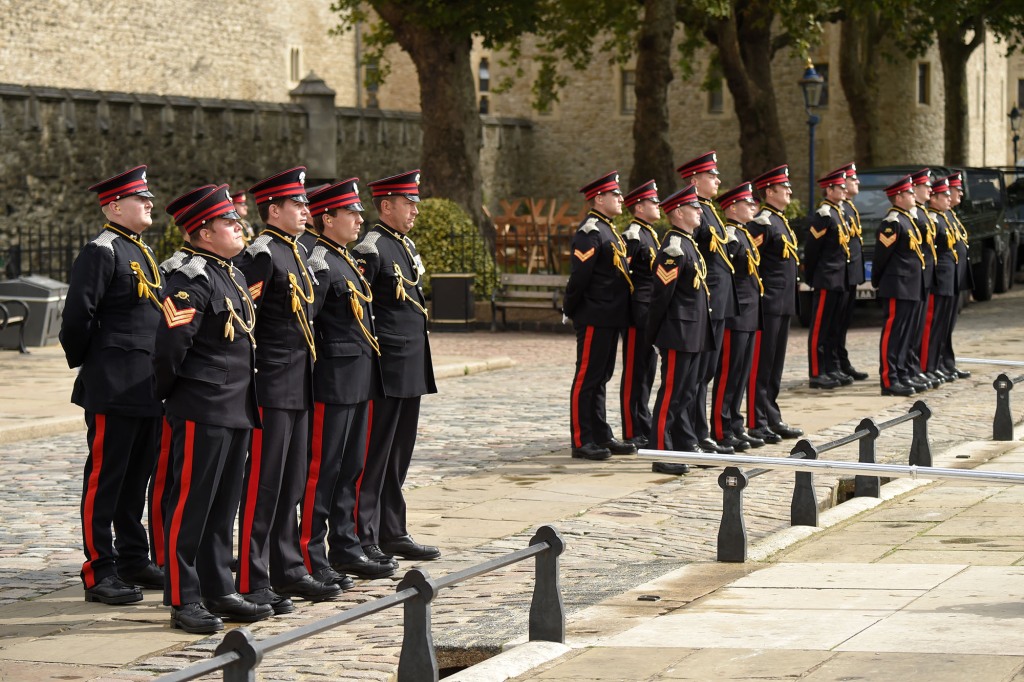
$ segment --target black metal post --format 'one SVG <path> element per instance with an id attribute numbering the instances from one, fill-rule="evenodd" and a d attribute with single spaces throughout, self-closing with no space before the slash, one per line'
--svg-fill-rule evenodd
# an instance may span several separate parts
<path id="1" fill-rule="evenodd" d="M 726 467 L 717 480 L 723 491 L 723 507 L 717 542 L 717 561 L 722 562 L 744 563 L 747 557 L 747 538 L 743 515 L 743 491 L 748 484 L 748 476 L 737 467 Z"/>
<path id="2" fill-rule="evenodd" d="M 996 408 L 993 423 L 993 441 L 1013 441 L 1013 419 L 1010 407 L 1010 393 L 1013 388 L 1014 382 L 1006 373 L 999 375 L 992 385 L 997 392 L 996 403 Z"/>
<path id="3" fill-rule="evenodd" d="M 814 487 L 813 474 L 809 472 L 796 472 L 795 477 L 795 484 L 791 507 L 791 525 L 818 526 L 818 510 Z M 818 454 L 816 449 L 807 439 L 801 439 L 791 451 L 790 457 L 816 460 Z"/>
<path id="4" fill-rule="evenodd" d="M 529 618 L 529 641 L 538 641 L 565 642 L 565 610 L 560 585 L 559 558 L 565 547 L 564 542 L 554 527 L 547 525 L 540 527 L 530 542 L 530 546 L 542 543 L 548 543 L 549 550 L 535 556 L 535 584 Z"/>
<path id="5" fill-rule="evenodd" d="M 256 642 L 249 630 L 245 628 L 237 628 L 226 633 L 224 638 L 215 650 L 215 656 L 231 652 L 237 652 L 241 658 L 223 669 L 223 682 L 255 682 L 256 678 L 255 670 L 262 660 L 263 656 L 263 650 L 256 647 Z"/>
<path id="6" fill-rule="evenodd" d="M 924 467 L 932 467 L 932 458 L 927 430 L 927 423 L 932 413 L 925 402 L 919 400 L 911 407 L 911 411 L 918 411 L 919 415 L 913 418 L 913 438 L 909 458 L 909 464 Z"/>
<path id="7" fill-rule="evenodd" d="M 409 588 L 417 590 L 418 596 L 407 601 L 404 606 L 404 631 L 397 676 L 398 682 L 438 682 L 439 672 L 431 629 L 431 610 L 430 603 L 437 594 L 437 589 L 426 570 L 420 569 L 410 569 L 400 582 L 397 588 L 399 592 Z"/>
<path id="8" fill-rule="evenodd" d="M 872 464 L 876 463 L 876 441 L 879 435 L 879 428 L 871 418 L 864 418 L 858 426 L 857 431 L 865 430 L 870 433 L 859 440 L 859 462 Z M 876 476 L 859 475 L 855 476 L 855 497 L 880 497 L 880 477 Z"/>

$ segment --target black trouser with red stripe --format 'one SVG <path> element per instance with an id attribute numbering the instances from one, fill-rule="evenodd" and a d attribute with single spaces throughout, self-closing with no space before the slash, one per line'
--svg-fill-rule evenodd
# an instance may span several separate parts
<path id="1" fill-rule="evenodd" d="M 895 383 L 902 383 L 905 378 L 916 373 L 909 370 L 908 350 L 911 342 L 913 325 L 916 320 L 918 301 L 890 298 L 883 300 L 884 319 L 880 339 L 880 378 L 882 388 L 889 388 Z"/>
<path id="2" fill-rule="evenodd" d="M 907 366 L 907 373 L 903 374 L 903 378 L 920 374 L 924 369 L 921 359 L 920 351 L 924 334 L 926 315 L 927 317 L 928 299 L 932 293 L 927 288 L 923 293 L 924 299 L 915 302 L 913 316 L 911 324 L 909 344 L 906 352 Z"/>
<path id="3" fill-rule="evenodd" d="M 307 482 L 302 504 L 300 535 L 300 546 L 305 567 L 310 574 L 335 564 L 353 561 L 363 554 L 355 525 L 356 484 L 362 474 L 367 442 L 367 428 L 368 402 L 347 405 L 316 402 L 312 413 Z"/>
<path id="4" fill-rule="evenodd" d="M 620 391 L 623 438 L 627 440 L 640 436 L 650 439 L 651 434 L 652 415 L 649 406 L 651 392 L 656 371 L 657 351 L 647 339 L 644 329 L 632 326 L 623 331 L 623 345 L 622 354 L 623 368 Z"/>
<path id="5" fill-rule="evenodd" d="M 173 479 L 165 529 L 167 539 L 164 604 L 178 606 L 235 593 L 235 588 L 231 569 L 233 524 L 242 489 L 242 477 L 252 430 L 203 424 L 171 416 L 168 420 L 172 427 Z"/>
<path id="6" fill-rule="evenodd" d="M 955 370 L 956 366 L 955 353 L 952 340 L 952 336 L 960 313 L 959 294 L 952 296 L 952 305 L 950 313 L 950 320 L 945 340 L 940 351 L 940 367 L 946 371 L 951 372 Z"/>
<path id="7" fill-rule="evenodd" d="M 836 355 L 836 366 L 842 371 L 848 373 L 853 367 L 850 361 L 847 346 L 847 337 L 849 328 L 852 324 L 856 307 L 856 296 L 857 286 L 852 284 L 845 294 L 840 309 L 837 314 L 838 325 L 836 337 L 835 351 Z"/>
<path id="8" fill-rule="evenodd" d="M 927 301 L 924 332 L 920 352 L 920 358 L 922 369 L 927 372 L 932 372 L 943 367 L 943 359 L 950 332 L 953 319 L 952 314 L 955 298 L 951 296 L 945 296 L 932 293 Z"/>
<path id="9" fill-rule="evenodd" d="M 657 450 L 682 450 L 694 446 L 698 440 L 696 431 L 692 421 L 693 403 L 697 398 L 697 388 L 699 384 L 699 369 L 701 353 L 684 352 L 671 349 L 661 349 L 661 383 L 654 407 L 653 442 Z"/>
<path id="10" fill-rule="evenodd" d="M 747 422 L 749 428 L 769 427 L 783 421 L 777 401 L 781 388 L 781 383 L 787 349 L 791 315 L 778 315 L 764 314 L 763 319 L 763 328 L 755 334 L 750 381 L 748 388 L 748 407 Z"/>
<path id="11" fill-rule="evenodd" d="M 128 574 L 144 569 L 150 562 L 147 532 L 142 522 L 147 496 L 148 484 L 153 472 L 159 448 L 161 418 L 100 414 L 85 411 L 89 452 L 85 465 L 81 512 L 85 561 L 81 570 L 81 577 L 86 588 L 92 588 L 101 580 L 119 572 Z"/>
<path id="12" fill-rule="evenodd" d="M 239 543 L 239 568 L 236 582 L 240 593 L 247 593 L 275 585 L 283 586 L 302 578 L 306 573 L 299 548 L 297 508 L 305 489 L 308 440 L 308 411 L 260 407 L 263 429 L 253 429 L 250 453 L 246 461 L 240 510 L 241 516 Z"/>
<path id="13" fill-rule="evenodd" d="M 815 378 L 838 370 L 837 351 L 841 312 L 847 292 L 818 289 L 812 293 L 812 320 L 808 335 L 808 354 L 809 376 Z"/>
<path id="14" fill-rule="evenodd" d="M 749 382 L 752 364 L 752 351 L 754 340 L 754 332 L 739 331 L 726 328 L 724 332 L 722 348 L 714 380 L 711 413 L 711 434 L 714 439 L 720 441 L 742 431 L 744 422 L 742 412 L 744 392 Z"/>
<path id="15" fill-rule="evenodd" d="M 165 417 L 162 422 L 159 452 L 154 473 L 151 479 L 148 500 L 150 541 L 150 545 L 153 562 L 157 565 L 163 567 L 165 563 L 166 538 L 164 534 L 164 526 L 170 504 L 170 497 L 173 480 L 171 465 L 172 458 L 171 447 L 172 429 Z"/>
<path id="16" fill-rule="evenodd" d="M 408 398 L 386 398 L 370 401 L 368 423 L 369 434 L 362 476 L 358 483 L 356 506 L 357 532 L 362 545 L 376 544 L 397 539 L 407 534 L 406 505 L 402 489 L 411 461 L 416 439 L 421 398 L 417 396 Z"/>
<path id="17" fill-rule="evenodd" d="M 606 385 L 611 378 L 615 367 L 617 341 L 621 330 L 615 327 L 577 326 L 575 330 L 577 338 L 577 348 L 576 368 L 570 397 L 572 446 L 577 448 L 587 444 L 603 444 L 613 439 L 613 433 L 607 422 L 606 409 Z"/>
<path id="18" fill-rule="evenodd" d="M 698 441 L 710 437 L 710 428 L 708 418 L 707 392 L 709 383 L 713 380 L 716 373 L 719 356 L 722 348 L 725 326 L 725 320 L 711 319 L 710 326 L 714 341 L 714 348 L 699 354 L 698 381 L 695 398 L 691 407 L 691 422 L 697 436 Z"/>

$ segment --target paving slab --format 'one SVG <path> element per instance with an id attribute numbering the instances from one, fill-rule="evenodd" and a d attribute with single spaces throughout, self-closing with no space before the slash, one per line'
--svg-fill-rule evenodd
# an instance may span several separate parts
<path id="1" fill-rule="evenodd" d="M 967 680 L 1002 680 L 1013 674 L 1024 662 L 1020 657 L 1011 656 L 957 655 L 944 652 L 936 652 L 925 659 L 915 654 L 873 652 L 869 653 L 849 653 L 843 652 L 830 657 L 800 679 L 806 682 L 834 682 L 838 680 L 912 680 L 923 679 L 925 675 L 932 682 L 963 682 Z"/>

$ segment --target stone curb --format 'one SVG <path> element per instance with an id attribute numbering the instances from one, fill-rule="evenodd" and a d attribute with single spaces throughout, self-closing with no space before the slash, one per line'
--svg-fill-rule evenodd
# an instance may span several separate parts
<path id="1" fill-rule="evenodd" d="M 562 643 L 534 641 L 517 645 L 491 658 L 474 665 L 460 672 L 444 678 L 453 682 L 501 682 L 521 675 L 543 664 L 553 660 L 571 651 L 571 647 Z"/>
<path id="2" fill-rule="evenodd" d="M 509 356 L 498 356 L 482 360 L 450 363 L 439 365 L 434 368 L 435 379 L 459 377 L 482 372 L 513 367 L 518 364 Z"/>

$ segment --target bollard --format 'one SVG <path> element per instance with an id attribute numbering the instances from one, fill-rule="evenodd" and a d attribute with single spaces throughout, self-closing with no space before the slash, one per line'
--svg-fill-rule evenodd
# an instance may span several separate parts
<path id="1" fill-rule="evenodd" d="M 554 526 L 541 526 L 530 542 L 530 546 L 542 543 L 548 543 L 548 549 L 535 557 L 535 584 L 529 617 L 529 640 L 565 643 L 565 615 L 564 604 L 561 592 L 559 570 L 560 556 L 566 546 Z"/>
<path id="2" fill-rule="evenodd" d="M 397 588 L 399 592 L 409 588 L 417 589 L 418 595 L 404 603 L 404 631 L 397 676 L 398 682 L 437 682 L 439 678 L 439 670 L 431 630 L 431 608 L 430 603 L 437 594 L 437 589 L 426 570 L 422 569 L 410 569 L 400 582 Z"/>
<path id="3" fill-rule="evenodd" d="M 996 407 L 993 423 L 993 441 L 1013 441 L 1013 419 L 1010 407 L 1010 393 L 1015 382 L 1005 373 L 999 375 L 992 385 L 997 392 Z"/>
<path id="4" fill-rule="evenodd" d="M 818 526 L 818 511 L 814 488 L 813 474 L 809 472 L 796 472 L 795 477 L 795 484 L 791 507 L 791 525 Z M 816 460 L 818 454 L 816 449 L 807 439 L 802 439 L 794 446 L 789 457 Z"/>
<path id="5" fill-rule="evenodd" d="M 911 411 L 918 411 L 919 415 L 913 418 L 913 436 L 908 464 L 923 467 L 929 467 L 933 466 L 927 430 L 927 423 L 932 414 L 930 409 L 924 401 L 918 400 L 912 406 Z"/>
<path id="6" fill-rule="evenodd" d="M 250 631 L 245 628 L 237 628 L 226 633 L 224 638 L 215 650 L 215 656 L 231 652 L 238 652 L 240 659 L 228 665 L 223 670 L 223 682 L 256 682 L 255 670 L 261 661 L 263 656 L 262 650 L 256 648 L 254 639 Z"/>
<path id="7" fill-rule="evenodd" d="M 725 469 L 718 479 L 719 486 L 723 489 L 723 506 L 722 517 L 718 531 L 717 558 L 718 562 L 729 562 L 744 563 L 747 557 L 747 538 L 743 515 L 743 491 L 748 484 L 748 476 L 740 468 L 730 466 Z"/>
<path id="8" fill-rule="evenodd" d="M 869 434 L 860 439 L 859 446 L 859 462 L 872 464 L 876 463 L 876 441 L 880 432 L 876 423 L 871 418 L 865 418 L 858 424 L 857 431 L 867 431 Z M 876 476 L 859 475 L 855 477 L 855 497 L 880 497 L 880 477 Z"/>

